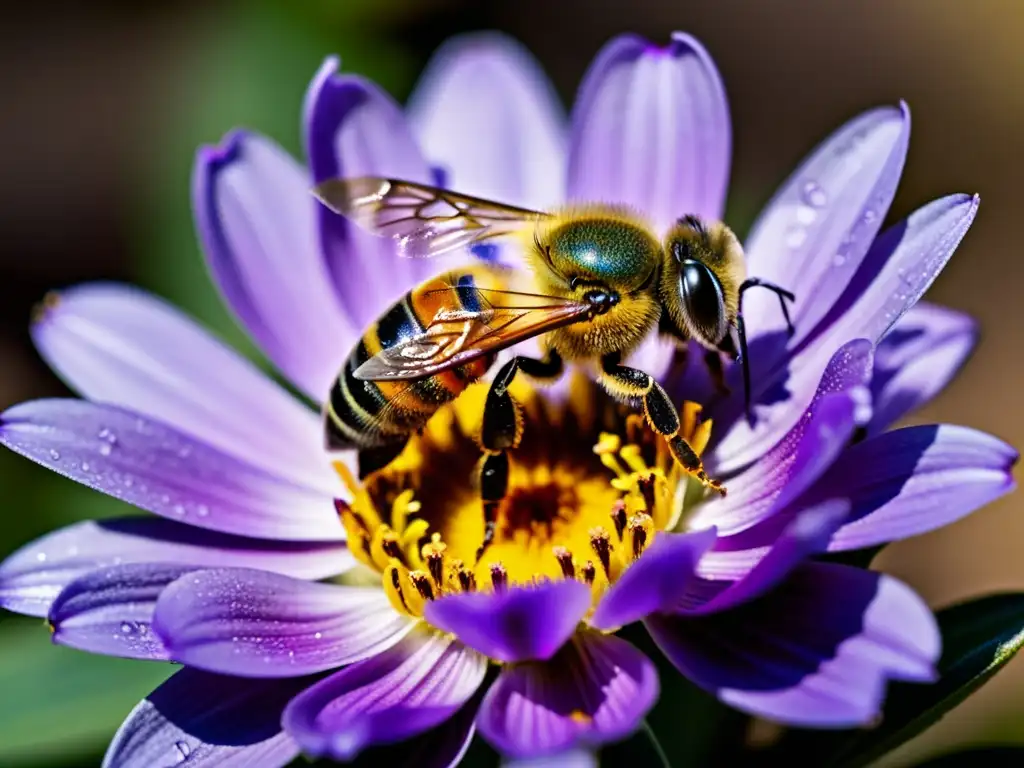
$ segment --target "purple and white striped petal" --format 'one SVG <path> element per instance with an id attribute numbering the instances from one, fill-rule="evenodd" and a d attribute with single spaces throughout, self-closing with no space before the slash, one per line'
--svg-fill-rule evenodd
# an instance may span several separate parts
<path id="1" fill-rule="evenodd" d="M 330 577 L 346 571 L 353 565 L 354 559 L 343 542 L 294 542 L 253 539 L 210 531 L 160 518 L 136 517 L 81 522 L 55 531 L 22 547 L 0 563 L 0 606 L 10 611 L 36 616 L 46 616 L 52 602 L 68 584 L 92 571 L 129 563 L 168 563 L 196 567 L 249 567 L 312 580 Z"/>
<path id="2" fill-rule="evenodd" d="M 169 656 L 161 641 L 151 629 L 152 619 L 157 599 L 167 585 L 191 570 L 189 566 L 153 563 L 137 563 L 107 568 L 91 572 L 74 581 L 60 593 L 50 610 L 48 620 L 53 630 L 53 642 L 93 653 L 129 658 L 167 660 Z"/>
<path id="3" fill-rule="evenodd" d="M 455 191 L 518 206 L 547 210 L 561 203 L 565 194 L 566 118 L 549 81 L 529 52 L 513 39 L 496 33 L 474 33 L 450 39 L 435 52 L 407 106 L 408 117 L 426 157 L 444 172 L 444 186 Z"/>
<path id="4" fill-rule="evenodd" d="M 339 60 L 330 56 L 314 77 L 306 96 L 304 111 L 305 142 L 313 179 L 317 183 L 336 177 L 380 176 L 422 183 L 432 183 L 430 171 L 412 135 L 400 106 L 376 85 L 363 78 L 338 72 Z M 399 257 L 393 239 L 370 234 L 317 202 L 319 240 L 328 271 L 340 303 L 355 328 L 364 329 L 406 291 L 428 276 L 442 272 L 449 258 L 423 260 Z M 349 351 L 349 343 L 341 346 L 342 355 Z"/>
<path id="5" fill-rule="evenodd" d="M 668 610 L 677 605 L 686 593 L 690 581 L 701 558 L 715 542 L 716 532 L 714 528 L 687 534 L 659 533 L 654 541 L 603 595 L 589 623 L 601 631 L 612 630 L 639 620 L 654 612 Z"/>
<path id="6" fill-rule="evenodd" d="M 722 537 L 730 536 L 754 525 L 773 514 L 811 485 L 831 464 L 847 444 L 855 429 L 869 421 L 871 410 L 867 385 L 870 381 L 873 348 L 869 340 L 859 339 L 846 344 L 833 355 L 819 381 L 808 408 L 787 434 L 759 460 L 728 482 L 727 497 L 709 500 L 696 511 L 691 523 L 696 529 L 715 525 Z M 708 459 L 709 471 L 714 473 L 716 466 Z"/>
<path id="7" fill-rule="evenodd" d="M 933 666 L 940 652 L 940 638 L 934 617 L 919 597 L 899 581 L 874 572 L 840 565 L 815 563 L 802 566 L 781 585 L 760 599 L 730 611 L 696 619 L 655 615 L 646 622 L 657 645 L 684 675 L 731 706 L 769 720 L 799 726 L 840 728 L 864 725 L 878 715 L 887 679 L 927 682 L 935 679 Z"/>
<path id="8" fill-rule="evenodd" d="M 486 695 L 477 718 L 477 725 L 482 735 L 503 754 L 515 758 L 528 758 L 555 754 L 580 746 L 598 745 L 619 740 L 634 732 L 657 699 L 659 688 L 656 668 L 639 650 L 620 638 L 591 631 L 576 633 L 572 642 L 548 662 L 527 662 L 506 667 Z"/>
<path id="9" fill-rule="evenodd" d="M 1013 490 L 1016 486 L 1012 473 L 1020 454 L 1011 446 L 987 434 L 965 427 L 949 425 L 929 425 L 902 429 L 882 434 L 851 447 L 800 504 L 813 503 L 815 498 L 827 494 L 848 498 L 852 505 L 849 522 L 837 531 L 828 549 L 835 551 L 863 548 L 920 534 L 948 525 Z"/>
<path id="10" fill-rule="evenodd" d="M 502 768 L 598 768 L 599 763 L 595 753 L 585 749 L 572 749 L 565 752 L 537 757 L 506 761 L 502 763 Z"/>
<path id="11" fill-rule="evenodd" d="M 292 677 L 322 671 L 368 658 L 395 645 L 415 624 L 393 610 L 381 589 L 349 587 L 302 581 L 271 573 L 246 569 L 223 568 L 192 572 L 168 586 L 158 600 L 153 625 L 173 660 L 210 671 L 247 677 Z"/>
<path id="12" fill-rule="evenodd" d="M 473 592 L 450 595 L 427 603 L 424 617 L 430 625 L 454 635 L 471 648 L 493 659 L 509 662 L 551 658 L 570 638 L 590 606 L 592 590 L 586 585 L 574 579 L 530 585 L 516 585 L 493 593 Z"/>
<path id="13" fill-rule="evenodd" d="M 189 768 L 282 768 L 298 756 L 299 750 L 293 739 L 283 732 L 280 725 L 281 714 L 288 701 L 312 681 L 308 678 L 285 680 L 256 680 L 216 675 L 185 667 L 177 672 L 137 705 L 118 730 L 104 757 L 103 768 L 151 768 L 164 765 L 185 766 Z"/>
<path id="14" fill-rule="evenodd" d="M 725 90 L 713 61 L 700 43 L 688 35 L 676 32 L 667 47 L 657 47 L 637 35 L 623 35 L 609 42 L 596 57 L 581 85 L 573 112 L 569 153 L 568 196 L 573 201 L 620 203 L 636 208 L 662 230 L 683 214 L 695 214 L 712 220 L 722 219 L 731 158 L 731 126 Z"/>
<path id="15" fill-rule="evenodd" d="M 909 413 L 928 402 L 950 382 L 969 356 L 978 340 L 978 327 L 976 321 L 966 314 L 920 301 L 887 333 L 876 348 L 873 377 L 871 385 L 874 414 L 867 428 L 868 434 L 877 434 Z"/>
<path id="16" fill-rule="evenodd" d="M 296 485 L 233 457 L 165 425 L 120 408 L 71 399 L 49 399 L 21 403 L 0 414 L 0 443 L 32 460 L 82 484 L 162 516 L 212 530 L 271 539 L 337 541 L 345 536 L 334 510 L 332 498 Z"/>
<path id="17" fill-rule="evenodd" d="M 282 721 L 284 727 L 307 755 L 349 761 L 368 747 L 402 741 L 421 734 L 450 718 L 468 702 L 483 681 L 488 662 L 486 658 L 467 648 L 453 638 L 430 631 L 416 631 L 406 636 L 402 641 L 374 657 L 348 667 L 323 680 L 296 697 L 285 710 Z"/>
<path id="18" fill-rule="evenodd" d="M 719 425 L 731 424 L 724 438 L 713 445 L 714 462 L 721 472 L 742 467 L 758 458 L 801 417 L 805 403 L 811 400 L 811 390 L 805 386 L 808 376 L 822 370 L 834 350 L 852 339 L 865 338 L 876 344 L 919 299 L 952 255 L 976 215 L 979 199 L 965 195 L 953 195 L 930 203 L 879 236 L 854 279 L 816 330 L 785 367 L 763 378 L 765 391 L 780 389 L 779 374 L 788 369 L 791 381 L 785 383 L 786 397 L 774 398 L 774 404 L 757 406 L 758 423 L 752 430 L 742 418 L 742 400 L 736 396 L 709 413 Z M 757 356 L 752 348 L 751 359 L 756 366 Z"/>
<path id="19" fill-rule="evenodd" d="M 797 332 L 787 345 L 791 349 L 804 338 L 828 312 L 860 266 L 882 222 L 896 190 L 906 156 L 910 130 L 910 116 L 906 105 L 874 109 L 853 119 L 825 140 L 781 187 L 753 227 L 745 245 L 749 273 L 785 287 L 797 296 L 791 314 Z M 785 325 L 775 297 L 763 292 L 752 292 L 745 301 L 744 313 L 750 338 L 784 331 Z M 775 366 L 763 358 L 756 365 Z M 755 374 L 765 369 L 755 367 Z"/>
<path id="20" fill-rule="evenodd" d="M 298 483 L 329 494 L 337 492 L 337 478 L 323 459 L 320 419 L 257 368 L 174 307 L 147 292 L 125 285 L 97 283 L 73 287 L 47 303 L 32 328 L 33 339 L 42 356 L 70 387 L 89 400 L 120 406 L 168 423 L 213 446 Z"/>
<path id="21" fill-rule="evenodd" d="M 267 138 L 237 131 L 227 136 L 220 147 L 206 147 L 199 150 L 193 174 L 193 205 L 198 233 L 213 277 L 224 298 L 244 327 L 281 371 L 316 402 L 323 402 L 348 350 L 362 328 L 355 326 L 338 305 L 321 255 L 315 227 L 317 204 L 310 194 L 311 176 L 290 156 Z"/>

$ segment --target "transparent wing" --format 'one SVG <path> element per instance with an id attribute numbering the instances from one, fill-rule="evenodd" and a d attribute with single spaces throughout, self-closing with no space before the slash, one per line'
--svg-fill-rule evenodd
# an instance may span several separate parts
<path id="1" fill-rule="evenodd" d="M 509 206 L 478 198 L 456 194 L 439 188 L 398 180 L 373 177 L 328 180 L 313 189 L 314 194 L 330 209 L 351 219 L 368 231 L 396 239 L 400 255 L 411 257 L 431 257 L 490 240 L 513 235 L 531 223 L 549 216 L 545 213 Z"/>
<path id="2" fill-rule="evenodd" d="M 467 363 L 486 354 L 495 352 L 554 329 L 586 319 L 593 310 L 589 304 L 548 296 L 518 292 L 453 286 L 448 289 L 427 292 L 428 296 L 446 290 L 461 299 L 460 303 L 452 302 L 452 308 L 477 304 L 480 310 L 440 309 L 423 332 L 381 351 L 361 365 L 354 373 L 355 378 L 363 380 L 396 380 L 424 378 Z"/>

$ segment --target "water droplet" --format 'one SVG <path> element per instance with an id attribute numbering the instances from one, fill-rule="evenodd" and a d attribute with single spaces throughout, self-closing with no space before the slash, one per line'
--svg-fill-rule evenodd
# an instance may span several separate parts
<path id="1" fill-rule="evenodd" d="M 189 457 L 192 451 L 192 447 L 187 445 L 180 448 L 177 453 L 179 457 L 183 459 Z"/>
<path id="2" fill-rule="evenodd" d="M 314 634 L 314 638 L 317 639 L 321 639 L 322 637 L 322 632 L 318 631 Z"/>
<path id="3" fill-rule="evenodd" d="M 123 483 L 126 488 L 130 488 L 134 485 L 134 481 L 133 478 L 129 477 L 125 477 L 123 481 Z"/>
<path id="4" fill-rule="evenodd" d="M 160 498 L 161 503 L 166 505 L 170 503 L 171 499 L 170 495 L 166 494 L 163 494 Z"/>
<path id="5" fill-rule="evenodd" d="M 846 256 L 841 253 L 837 253 L 833 258 L 833 266 L 838 267 L 842 267 L 846 262 Z"/>
<path id="6" fill-rule="evenodd" d="M 178 741 L 175 743 L 175 747 L 179 754 L 182 761 L 186 760 L 190 756 L 191 752 L 191 747 L 187 742 L 183 741 Z"/>
<path id="7" fill-rule="evenodd" d="M 204 504 L 199 504 L 196 508 L 196 514 L 200 517 L 206 517 L 210 511 L 208 506 Z"/>
<path id="8" fill-rule="evenodd" d="M 121 633 L 127 635 L 132 634 L 135 630 L 135 626 L 129 622 L 122 622 L 120 626 Z"/>
<path id="9" fill-rule="evenodd" d="M 802 188 L 802 199 L 809 205 L 815 208 L 822 208 L 828 203 L 828 197 L 825 191 L 814 181 L 807 181 Z"/>
<path id="10" fill-rule="evenodd" d="M 113 447 L 108 443 L 103 443 L 99 448 L 99 453 L 103 456 L 108 456 L 112 453 Z"/>
<path id="11" fill-rule="evenodd" d="M 81 471 L 84 472 L 89 472 L 91 467 L 89 463 L 87 462 L 82 462 L 80 466 Z"/>
<path id="12" fill-rule="evenodd" d="M 864 211 L 862 218 L 865 223 L 871 223 L 876 219 L 877 215 L 875 211 L 869 208 Z"/>
<path id="13" fill-rule="evenodd" d="M 49 453 L 51 460 L 58 461 L 61 457 L 60 452 L 55 449 L 51 449 Z"/>
<path id="14" fill-rule="evenodd" d="M 807 230 L 802 227 L 794 227 L 788 231 L 785 237 L 785 245 L 791 249 L 797 249 L 807 240 Z"/>
<path id="15" fill-rule="evenodd" d="M 47 558 L 47 556 L 45 552 L 39 552 L 36 556 L 36 560 L 39 562 L 45 562 Z"/>
<path id="16" fill-rule="evenodd" d="M 802 205 L 797 208 L 795 216 L 797 222 L 804 225 L 809 225 L 815 221 L 818 215 L 814 209 L 806 205 Z"/>
<path id="17" fill-rule="evenodd" d="M 172 510 L 174 514 L 181 516 L 185 515 L 187 509 L 181 504 L 175 504 Z"/>

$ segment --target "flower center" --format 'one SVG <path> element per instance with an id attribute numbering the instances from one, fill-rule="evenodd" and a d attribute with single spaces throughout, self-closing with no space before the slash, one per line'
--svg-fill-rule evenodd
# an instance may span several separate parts
<path id="1" fill-rule="evenodd" d="M 650 544 L 659 531 L 673 528 L 679 520 L 688 476 L 675 463 L 663 441 L 650 430 L 639 415 L 608 397 L 599 387 L 582 377 L 575 377 L 566 398 L 546 397 L 520 378 L 509 389 L 522 411 L 524 426 L 521 444 L 511 452 L 508 491 L 498 510 L 494 539 L 478 562 L 477 554 L 484 536 L 484 515 L 477 482 L 482 453 L 477 441 L 487 389 L 483 382 L 470 387 L 453 403 L 440 409 L 420 435 L 413 435 L 397 459 L 359 484 L 344 465 L 336 465 L 353 498 L 337 504 L 353 554 L 366 566 L 380 573 L 391 602 L 401 613 L 421 617 L 425 602 L 453 592 L 501 589 L 508 585 L 574 577 L 592 586 L 595 601 Z M 685 436 L 699 454 L 707 444 L 712 423 L 698 421 L 699 405 L 684 403 L 681 412 Z"/>

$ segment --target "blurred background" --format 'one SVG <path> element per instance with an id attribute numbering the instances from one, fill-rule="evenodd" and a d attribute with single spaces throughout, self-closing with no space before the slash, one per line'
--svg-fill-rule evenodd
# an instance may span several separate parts
<path id="1" fill-rule="evenodd" d="M 17 3 L 5 9 L 0 48 L 0 410 L 23 399 L 68 394 L 31 348 L 26 328 L 31 307 L 47 290 L 95 278 L 136 282 L 181 305 L 251 355 L 252 349 L 221 307 L 204 272 L 191 221 L 188 186 L 194 151 L 238 124 L 262 131 L 300 155 L 299 109 L 307 83 L 326 54 L 340 53 L 346 70 L 367 74 L 403 100 L 431 51 L 452 33 L 483 28 L 502 29 L 523 41 L 546 67 L 566 105 L 592 56 L 611 35 L 631 29 L 663 42 L 674 28 L 689 31 L 705 42 L 723 72 L 736 132 L 728 221 L 740 233 L 801 157 L 837 125 L 868 107 L 904 98 L 912 108 L 914 124 L 909 160 L 890 217 L 901 217 L 930 199 L 956 191 L 981 193 L 979 220 L 927 298 L 969 312 L 981 320 L 983 341 L 959 379 L 914 420 L 963 422 L 1024 446 L 1024 410 L 1019 405 L 1024 307 L 1020 243 L 1024 166 L 1024 4 L 1013 0 L 913 0 L 848 3 L 625 0 L 520 0 L 514 3 L 455 0 L 158 1 L 94 0 L 89 3 Z M 166 666 L 102 659 L 51 646 L 42 622 L 0 614 L 0 765 L 96 765 L 106 742 L 128 710 L 168 673 Z M 995 589 L 1024 588 L 1024 496 L 1016 494 L 940 532 L 890 547 L 876 563 L 916 587 L 935 606 Z M 0 555 L 62 524 L 124 512 L 119 506 L 2 450 L 0 457 Z M 1018 659 L 976 695 L 886 763 L 903 766 L 965 744 L 1024 741 L 1024 659 Z"/>

